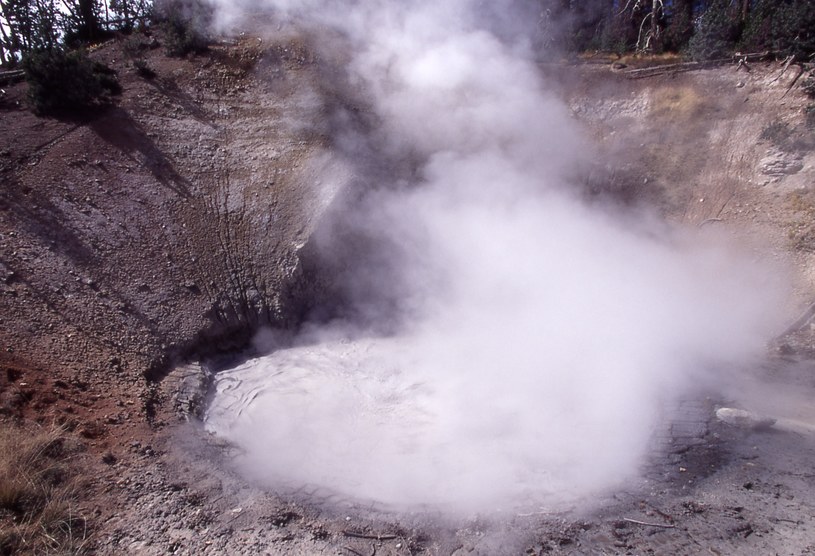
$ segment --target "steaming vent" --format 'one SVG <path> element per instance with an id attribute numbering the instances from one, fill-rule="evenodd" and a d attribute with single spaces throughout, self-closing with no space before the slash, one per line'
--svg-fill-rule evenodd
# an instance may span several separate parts
<path id="1" fill-rule="evenodd" d="M 577 422 L 557 421 L 557 437 L 546 431 L 546 421 L 534 429 L 519 428 L 517 415 L 530 412 L 529 408 L 506 408 L 500 415 L 482 400 L 472 399 L 466 385 L 433 380 L 417 381 L 417 376 L 396 367 L 407 360 L 393 358 L 402 348 L 402 340 L 366 340 L 328 342 L 279 350 L 270 356 L 249 360 L 216 376 L 213 399 L 205 417 L 207 431 L 237 443 L 239 467 L 251 478 L 274 487 L 280 493 L 318 503 L 364 507 L 385 511 L 427 510 L 476 511 L 558 509 L 586 501 L 586 496 L 612 495 L 612 487 L 636 487 L 628 481 L 639 474 L 657 481 L 676 471 L 680 453 L 704 441 L 712 413 L 710 403 L 684 400 L 664 409 L 647 444 L 649 453 L 641 462 L 639 452 L 632 452 L 623 464 L 608 466 L 613 455 L 602 452 L 615 444 L 598 442 L 594 432 Z M 583 444 L 582 458 L 575 458 L 576 445 Z M 615 431 L 619 438 L 638 431 Z M 461 396 L 443 389 L 460 389 Z"/>
<path id="2" fill-rule="evenodd" d="M 334 204 L 310 242 L 320 266 L 344 301 L 343 311 L 305 325 L 300 335 L 283 346 L 266 336 L 258 339 L 258 349 L 270 354 L 218 374 L 206 427 L 239 446 L 236 464 L 248 477 L 279 490 L 316 486 L 346 497 L 397 507 L 433 506 L 474 511 L 529 504 L 553 508 L 609 493 L 640 476 L 655 439 L 678 422 L 703 428 L 705 418 L 698 411 L 670 410 L 699 390 L 712 390 L 763 355 L 766 340 L 779 327 L 782 289 L 774 273 L 708 229 L 686 230 L 667 224 L 647 209 L 623 209 L 586 202 L 579 180 L 597 156 L 579 123 L 551 90 L 536 64 L 534 16 L 522 1 L 496 12 L 482 2 L 281 2 L 268 2 L 278 16 L 328 42 L 315 45 L 328 64 L 342 52 L 342 83 L 328 90 L 356 90 L 371 114 L 362 124 L 356 110 L 332 106 L 331 172 L 320 181 L 353 193 Z M 233 3 L 222 3 L 223 10 L 235 18 Z"/>

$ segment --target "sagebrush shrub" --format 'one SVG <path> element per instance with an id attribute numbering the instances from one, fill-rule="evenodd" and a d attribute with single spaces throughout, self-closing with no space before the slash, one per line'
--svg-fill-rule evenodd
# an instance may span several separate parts
<path id="1" fill-rule="evenodd" d="M 111 96 L 122 92 L 115 71 L 99 63 L 92 62 L 83 51 L 66 52 L 62 48 L 29 53 L 23 60 L 23 66 L 29 87 L 29 99 L 35 112 L 44 115 L 65 115 L 107 102 Z"/>

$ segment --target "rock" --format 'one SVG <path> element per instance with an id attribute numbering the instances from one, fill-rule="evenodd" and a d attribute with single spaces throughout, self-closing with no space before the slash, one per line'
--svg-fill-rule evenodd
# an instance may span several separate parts
<path id="1" fill-rule="evenodd" d="M 775 178 L 776 181 L 787 175 L 792 175 L 801 171 L 804 166 L 800 158 L 794 155 L 780 152 L 774 152 L 759 161 L 759 168 L 762 174 Z"/>
<path id="2" fill-rule="evenodd" d="M 200 295 L 201 291 L 197 284 L 193 281 L 192 280 L 188 280 L 184 282 L 183 282 L 182 286 L 188 290 L 193 294 L 196 295 Z"/>
<path id="3" fill-rule="evenodd" d="M 0 262 L 0 279 L 6 284 L 10 284 L 15 280 L 16 276 L 15 272 L 12 270 L 2 262 Z"/>
<path id="4" fill-rule="evenodd" d="M 742 428 L 757 430 L 767 429 L 771 427 L 776 423 L 776 419 L 767 417 L 760 416 L 749 411 L 733 408 L 728 408 L 725 407 L 717 409 L 715 413 L 717 418 L 721 421 L 730 425 Z"/>

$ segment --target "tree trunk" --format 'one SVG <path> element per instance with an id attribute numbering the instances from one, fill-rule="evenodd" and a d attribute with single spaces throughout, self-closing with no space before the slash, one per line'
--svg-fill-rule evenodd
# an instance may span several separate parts
<path id="1" fill-rule="evenodd" d="M 661 6 L 661 0 L 652 0 L 651 19 L 651 27 L 650 31 L 651 39 L 652 49 L 656 46 L 655 44 L 659 35 L 659 21 Z"/>
<path id="2" fill-rule="evenodd" d="M 11 30 L 11 26 L 6 11 L 6 7 L 4 4 L 0 9 L 0 64 L 5 65 L 14 59 L 14 53 L 12 49 L 12 42 L 8 36 L 7 29 Z"/>
<path id="3" fill-rule="evenodd" d="M 79 0 L 79 14 L 82 20 L 80 25 L 85 27 L 86 39 L 91 41 L 97 39 L 99 28 L 99 23 L 95 9 L 95 0 Z"/>
<path id="4" fill-rule="evenodd" d="M 130 4 L 129 0 L 124 0 L 122 3 L 122 15 L 124 19 L 124 28 L 129 32 L 132 28 L 132 23 L 130 17 Z"/>

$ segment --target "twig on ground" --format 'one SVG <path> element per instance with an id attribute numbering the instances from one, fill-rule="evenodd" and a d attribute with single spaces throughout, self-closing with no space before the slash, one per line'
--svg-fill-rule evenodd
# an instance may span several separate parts
<path id="1" fill-rule="evenodd" d="M 782 522 L 792 523 L 793 524 L 800 525 L 802 522 L 798 520 L 795 520 L 783 518 L 779 518 L 775 517 L 777 518 L 771 518 L 770 517 L 771 521 Z"/>
<path id="2" fill-rule="evenodd" d="M 670 524 L 662 524 L 646 522 L 629 518 L 623 518 L 623 521 L 639 525 L 653 527 L 661 528 L 672 529 L 676 528 L 676 525 Z"/>
<path id="3" fill-rule="evenodd" d="M 394 534 L 381 534 L 383 535 L 359 533 L 352 531 L 344 530 L 343 535 L 347 537 L 366 539 L 371 539 L 380 541 L 385 540 L 393 540 L 399 538 L 399 536 Z"/>
<path id="4" fill-rule="evenodd" d="M 721 222 L 724 220 L 721 218 L 709 218 L 699 223 L 698 227 L 702 227 L 710 223 L 717 222 Z"/>
<path id="5" fill-rule="evenodd" d="M 348 546 L 342 546 L 342 550 L 343 549 L 357 556 L 364 556 L 363 554 L 356 550 Z"/>

